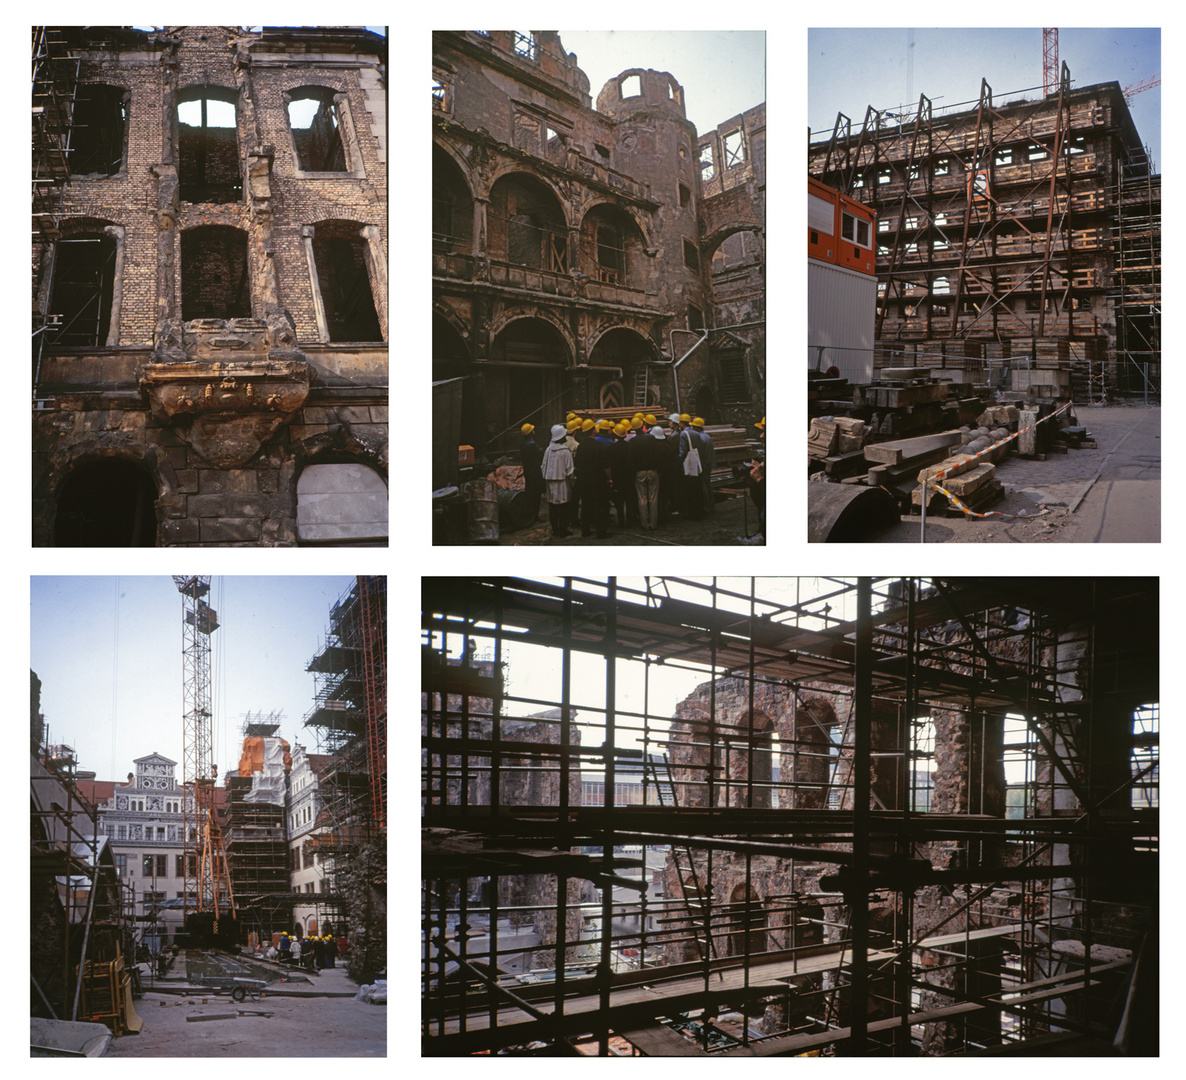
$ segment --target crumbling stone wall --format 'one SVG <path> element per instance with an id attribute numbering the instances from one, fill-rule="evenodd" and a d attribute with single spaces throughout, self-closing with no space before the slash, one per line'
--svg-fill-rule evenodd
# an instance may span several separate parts
<path id="1" fill-rule="evenodd" d="M 64 236 L 95 228 L 118 235 L 110 334 L 100 347 L 65 348 L 47 336 L 36 379 L 40 406 L 33 415 L 33 544 L 52 547 L 64 484 L 75 470 L 90 463 L 126 462 L 150 482 L 155 500 L 148 509 L 157 546 L 295 546 L 299 541 L 297 483 L 306 465 L 322 462 L 354 462 L 387 478 L 387 361 L 385 341 L 331 343 L 320 309 L 320 292 L 333 284 L 316 280 L 310 246 L 316 229 L 345 221 L 363 241 L 380 334 L 386 336 L 386 154 L 382 143 L 383 43 L 365 32 L 346 29 L 247 31 L 240 27 L 170 27 L 151 32 L 97 28 L 80 32 L 81 82 L 125 89 L 127 153 L 115 174 L 74 177 L 62 187 L 60 228 Z M 272 346 L 308 366 L 309 391 L 299 409 L 284 411 L 267 399 L 208 417 L 200 434 L 174 417 L 163 417 L 142 390 L 144 368 L 153 362 L 196 363 L 183 329 L 183 296 L 202 263 L 182 264 L 183 238 L 199 238 L 203 225 L 238 230 L 247 237 L 246 266 L 215 268 L 207 284 L 227 295 L 238 289 L 245 314 L 272 327 Z M 236 143 L 233 160 L 244 190 L 237 202 L 188 202 L 179 197 L 178 172 L 182 162 L 176 106 L 180 96 L 206 85 L 237 99 L 237 128 L 209 130 L 214 149 Z M 352 156 L 351 170 L 298 175 L 284 97 L 293 87 L 321 85 L 338 95 L 342 128 Z M 33 239 L 33 310 L 52 315 L 51 243 Z M 210 393 L 219 382 L 211 367 Z"/>

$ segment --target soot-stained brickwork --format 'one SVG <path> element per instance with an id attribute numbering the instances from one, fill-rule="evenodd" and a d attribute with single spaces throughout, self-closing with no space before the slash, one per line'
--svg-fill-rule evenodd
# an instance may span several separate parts
<path id="1" fill-rule="evenodd" d="M 359 27 L 268 27 L 58 28 L 34 28 L 33 430 L 33 541 L 36 546 L 384 544 L 387 536 L 387 216 L 386 39 Z"/>

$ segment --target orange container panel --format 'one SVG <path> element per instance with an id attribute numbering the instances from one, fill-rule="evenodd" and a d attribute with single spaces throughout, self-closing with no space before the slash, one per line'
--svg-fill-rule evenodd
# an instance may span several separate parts
<path id="1" fill-rule="evenodd" d="M 876 211 L 846 196 L 838 195 L 839 231 L 838 255 L 834 261 L 839 265 L 871 275 L 875 274 Z"/>
<path id="2" fill-rule="evenodd" d="M 810 178 L 808 182 L 808 253 L 810 258 L 832 263 L 838 261 L 839 193 Z"/>

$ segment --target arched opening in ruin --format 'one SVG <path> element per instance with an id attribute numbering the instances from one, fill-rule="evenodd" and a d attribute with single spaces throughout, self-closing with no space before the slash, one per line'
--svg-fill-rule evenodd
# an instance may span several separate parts
<path id="1" fill-rule="evenodd" d="M 748 890 L 744 882 L 735 886 L 730 893 L 728 912 L 729 930 L 726 956 L 740 956 L 768 951 L 768 916 L 759 893 L 752 888 Z"/>
<path id="2" fill-rule="evenodd" d="M 485 381 L 485 416 L 488 451 L 509 451 L 517 446 L 520 425 L 528 421 L 542 430 L 563 417 L 563 372 L 570 364 L 570 350 L 560 331 L 548 321 L 530 316 L 511 321 L 499 331 L 492 343 Z"/>
<path id="3" fill-rule="evenodd" d="M 124 164 L 126 149 L 127 91 L 122 87 L 90 83 L 78 85 L 74 105 L 69 166 L 73 176 L 111 176 L 120 172 Z"/>
<path id="4" fill-rule="evenodd" d="M 604 381 L 603 386 L 610 385 L 614 398 L 612 404 L 608 403 L 606 394 L 602 392 L 600 408 L 629 405 L 640 407 L 657 403 L 659 399 L 658 388 L 654 381 L 657 375 L 650 365 L 657 357 L 657 350 L 653 342 L 635 330 L 627 327 L 615 327 L 602 334 L 590 352 L 589 365 L 601 373 Z"/>
<path id="5" fill-rule="evenodd" d="M 567 229 L 559 200 L 547 185 L 529 174 L 515 173 L 502 176 L 493 184 L 487 214 L 488 250 L 492 259 L 516 266 L 562 274 L 568 272 Z"/>
<path id="6" fill-rule="evenodd" d="M 580 271 L 599 284 L 642 289 L 644 276 L 643 257 L 643 238 L 636 223 L 621 207 L 607 204 L 599 204 L 588 211 L 581 224 L 580 237 Z"/>
<path id="7" fill-rule="evenodd" d="M 297 538 L 302 545 L 329 544 L 336 546 L 381 546 L 386 544 L 388 535 L 388 491 L 386 482 L 376 470 L 361 462 L 345 459 L 319 461 L 304 468 L 297 480 Z"/>
<path id="8" fill-rule="evenodd" d="M 121 460 L 102 459 L 82 463 L 64 478 L 58 493 L 53 545 L 60 547 L 103 547 L 156 546 L 155 490 L 148 474 L 132 463 Z"/>
<path id="9" fill-rule="evenodd" d="M 248 268 L 246 231 L 228 226 L 208 225 L 186 230 L 181 233 L 181 268 L 182 318 L 187 321 L 201 318 L 224 319 L 251 317 L 251 294 Z"/>
<path id="10" fill-rule="evenodd" d="M 452 254 L 467 255 L 471 253 L 473 232 L 473 200 L 461 168 L 447 152 L 434 144 L 432 159 L 432 242 L 434 254 L 448 255 Z"/>
<path id="11" fill-rule="evenodd" d="M 180 199 L 187 202 L 220 204 L 240 201 L 242 197 L 242 177 L 238 144 L 237 113 L 237 93 L 234 89 L 204 85 L 181 91 L 177 106 L 178 160 L 177 166 Z"/>

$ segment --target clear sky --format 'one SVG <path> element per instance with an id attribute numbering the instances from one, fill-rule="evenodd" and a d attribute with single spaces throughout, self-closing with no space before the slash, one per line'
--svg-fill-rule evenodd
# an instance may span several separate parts
<path id="1" fill-rule="evenodd" d="M 578 65 L 590 79 L 590 91 L 594 107 L 602 86 L 625 70 L 639 68 L 669 72 L 684 89 L 685 113 L 700 134 L 765 101 L 765 31 L 562 31 L 558 33 L 566 52 L 576 53 Z"/>
<path id="2" fill-rule="evenodd" d="M 994 103 L 1003 103 L 1021 96 L 1040 96 L 1043 70 L 1043 29 L 970 28 L 913 30 L 913 50 L 909 50 L 909 29 L 897 27 L 886 29 L 808 29 L 808 123 L 813 133 L 831 132 L 839 111 L 852 119 L 854 135 L 860 128 L 867 106 L 894 111 L 904 105 L 916 106 L 921 93 L 931 100 L 935 111 L 964 102 L 978 103 L 982 77 L 992 87 Z M 1059 27 L 1059 59 L 1067 65 L 1073 87 L 1115 81 L 1124 89 L 1161 73 L 1160 29 L 1083 29 Z M 1160 129 L 1161 87 L 1136 94 L 1130 106 L 1136 129 L 1158 168 L 1161 164 Z M 913 51 L 912 71 L 907 57 Z"/>
<path id="3" fill-rule="evenodd" d="M 122 780 L 133 768 L 134 759 L 155 752 L 182 762 L 182 599 L 170 577 L 33 577 L 31 581 L 31 666 L 42 681 L 41 704 L 52 742 L 74 746 L 80 769 L 94 771 L 100 780 Z M 351 587 L 351 577 L 227 577 L 214 577 L 209 602 L 219 614 L 220 628 L 211 636 L 211 696 L 215 717 L 214 758 L 221 775 L 238 764 L 243 713 L 282 710 L 285 715 L 279 735 L 315 751 L 315 731 L 299 726 L 313 704 L 314 681 L 304 667 L 327 637 L 330 607 Z"/>

